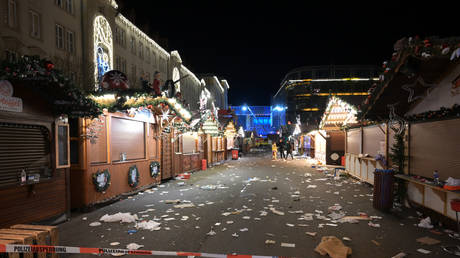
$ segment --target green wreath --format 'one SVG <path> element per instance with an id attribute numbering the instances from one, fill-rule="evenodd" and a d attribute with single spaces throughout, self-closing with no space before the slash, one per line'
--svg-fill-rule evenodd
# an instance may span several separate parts
<path id="1" fill-rule="evenodd" d="M 156 161 L 154 161 L 150 163 L 150 173 L 151 177 L 156 178 L 159 176 L 160 172 L 160 163 Z"/>
<path id="2" fill-rule="evenodd" d="M 128 182 L 129 186 L 134 188 L 135 187 L 138 185 L 139 181 L 140 174 L 139 173 L 138 169 L 136 165 L 129 167 L 128 178 Z"/>
<path id="3" fill-rule="evenodd" d="M 92 174 L 92 181 L 95 187 L 97 192 L 103 192 L 107 190 L 111 183 L 110 181 L 111 177 L 110 173 L 108 169 L 104 169 L 106 170 L 100 171 L 98 170 L 97 172 Z"/>

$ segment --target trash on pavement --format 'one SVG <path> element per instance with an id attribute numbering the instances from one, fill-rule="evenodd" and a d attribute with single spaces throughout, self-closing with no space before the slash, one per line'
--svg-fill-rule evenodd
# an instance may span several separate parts
<path id="1" fill-rule="evenodd" d="M 148 230 L 152 231 L 156 231 L 160 229 L 160 227 L 161 223 L 156 222 L 152 220 L 148 220 L 150 221 L 144 221 L 137 223 L 136 222 L 135 228 L 140 229 Z"/>
<path id="2" fill-rule="evenodd" d="M 306 232 L 307 235 L 312 236 L 313 236 L 313 237 L 317 235 L 317 232 Z"/>
<path id="3" fill-rule="evenodd" d="M 207 234 L 207 235 L 212 236 L 216 235 L 216 234 L 215 230 L 214 232 L 212 228 Z"/>
<path id="4" fill-rule="evenodd" d="M 339 213 L 333 212 L 327 215 L 327 216 L 334 220 L 338 220 L 344 217 L 345 215 L 345 213 L 341 212 Z"/>
<path id="5" fill-rule="evenodd" d="M 371 240 L 371 242 L 375 244 L 376 246 L 380 246 L 381 244 L 375 240 Z"/>
<path id="6" fill-rule="evenodd" d="M 336 204 L 334 205 L 329 207 L 328 210 L 333 211 L 338 211 L 342 209 L 342 206 L 338 204 Z"/>
<path id="7" fill-rule="evenodd" d="M 174 205 L 174 208 L 182 208 L 180 209 L 185 208 L 189 208 L 194 207 L 196 206 L 192 203 L 182 203 L 184 204 L 180 204 Z"/>
<path id="8" fill-rule="evenodd" d="M 295 225 L 294 224 L 286 223 L 286 226 L 290 227 L 294 227 Z"/>
<path id="9" fill-rule="evenodd" d="M 281 243 L 281 247 L 284 247 L 295 248 L 295 244 L 293 243 Z"/>
<path id="10" fill-rule="evenodd" d="M 165 200 L 164 203 L 167 204 L 176 204 L 180 203 L 180 199 L 175 199 L 177 200 Z"/>
<path id="11" fill-rule="evenodd" d="M 245 232 L 248 231 L 248 228 L 244 228 L 240 229 L 241 232 Z"/>
<path id="12" fill-rule="evenodd" d="M 399 253 L 392 257 L 390 258 L 403 258 L 408 256 L 406 253 L 402 252 Z"/>
<path id="13" fill-rule="evenodd" d="M 420 248 L 421 249 L 417 249 L 418 252 L 424 254 L 430 254 L 431 252 L 432 251 L 428 250 Z"/>
<path id="14" fill-rule="evenodd" d="M 431 238 L 427 236 L 426 236 L 424 237 L 423 237 L 416 239 L 416 241 L 422 244 L 431 245 L 433 245 L 441 243 L 442 242 L 436 239 L 432 238 Z"/>
<path id="15" fill-rule="evenodd" d="M 274 208 L 270 208 L 270 209 L 274 214 L 282 216 L 286 214 L 285 213 L 281 211 L 279 211 Z"/>
<path id="16" fill-rule="evenodd" d="M 342 240 L 347 241 L 351 241 L 351 238 L 347 237 L 342 237 Z"/>
<path id="17" fill-rule="evenodd" d="M 368 224 L 370 227 L 379 228 L 380 228 L 380 224 L 371 222 L 370 220 L 368 223 Z"/>
<path id="18" fill-rule="evenodd" d="M 274 244 L 277 242 L 273 240 L 268 240 L 268 238 L 265 242 L 265 244 L 269 245 Z"/>
<path id="19" fill-rule="evenodd" d="M 424 228 L 431 229 L 433 228 L 433 224 L 432 226 L 430 217 L 426 217 L 425 219 L 421 219 L 421 220 L 418 225 L 418 227 Z"/>
<path id="20" fill-rule="evenodd" d="M 315 251 L 321 254 L 322 255 L 326 255 L 327 253 L 330 257 L 337 258 L 345 258 L 352 253 L 352 249 L 343 244 L 341 240 L 334 236 L 325 236 L 323 237 L 322 237 L 321 241 L 315 249 Z"/>
<path id="21" fill-rule="evenodd" d="M 124 213 L 118 212 L 118 213 L 111 215 L 106 214 L 100 218 L 100 221 L 107 222 L 115 222 L 128 223 L 132 223 L 139 219 L 138 218 L 136 214 L 135 215 L 131 215 L 131 213 Z"/>
<path id="22" fill-rule="evenodd" d="M 116 246 L 120 244 L 120 242 L 111 242 L 110 245 L 112 246 Z"/>
<path id="23" fill-rule="evenodd" d="M 93 222 L 88 225 L 92 227 L 100 226 L 102 224 L 99 222 Z"/>
<path id="24" fill-rule="evenodd" d="M 240 236 L 236 233 L 234 233 L 233 232 L 232 237 L 237 238 Z"/>
<path id="25" fill-rule="evenodd" d="M 136 250 L 140 248 L 144 247 L 144 245 L 139 245 L 135 243 L 131 243 L 129 244 L 125 247 L 129 250 Z"/>
<path id="26" fill-rule="evenodd" d="M 132 234 L 137 233 L 137 230 L 128 230 L 128 232 L 127 230 L 128 234 Z"/>
<path id="27" fill-rule="evenodd" d="M 307 188 L 317 188 L 317 185 L 308 185 Z"/>

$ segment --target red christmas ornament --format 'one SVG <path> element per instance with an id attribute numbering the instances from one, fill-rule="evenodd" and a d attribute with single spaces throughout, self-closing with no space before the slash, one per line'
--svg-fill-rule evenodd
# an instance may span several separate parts
<path id="1" fill-rule="evenodd" d="M 426 39 L 426 40 L 423 41 L 425 46 L 426 47 L 430 47 L 431 45 L 430 41 Z"/>
<path id="2" fill-rule="evenodd" d="M 129 89 L 129 86 L 127 76 L 123 73 L 119 71 L 115 70 L 113 70 L 106 72 L 103 76 L 101 81 L 101 85 L 103 89 L 115 89 L 124 90 Z"/>
<path id="3" fill-rule="evenodd" d="M 45 66 L 47 71 L 52 71 L 50 70 L 54 69 L 54 64 L 52 62 L 48 61 L 45 63 Z"/>
<path id="4" fill-rule="evenodd" d="M 154 107 L 152 105 L 148 105 L 147 107 L 148 109 L 152 109 Z"/>

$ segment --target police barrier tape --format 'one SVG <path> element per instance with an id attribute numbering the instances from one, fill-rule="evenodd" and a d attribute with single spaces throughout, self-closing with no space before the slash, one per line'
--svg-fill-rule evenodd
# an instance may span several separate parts
<path id="1" fill-rule="evenodd" d="M 79 254 L 118 254 L 141 255 L 148 255 L 155 256 L 159 255 L 168 256 L 191 256 L 206 257 L 229 258 L 288 258 L 283 256 L 262 256 L 252 255 L 222 254 L 204 253 L 186 252 L 164 251 L 142 250 L 115 249 L 109 248 L 99 248 L 77 247 L 58 246 L 36 245 L 32 245 L 0 244 L 0 253 L 56 253 Z"/>

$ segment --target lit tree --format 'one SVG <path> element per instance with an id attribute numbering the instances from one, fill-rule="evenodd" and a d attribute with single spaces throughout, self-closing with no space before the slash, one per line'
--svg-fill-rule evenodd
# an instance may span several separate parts
<path id="1" fill-rule="evenodd" d="M 244 137 L 244 130 L 242 126 L 241 125 L 238 131 L 238 135 L 242 137 Z"/>

